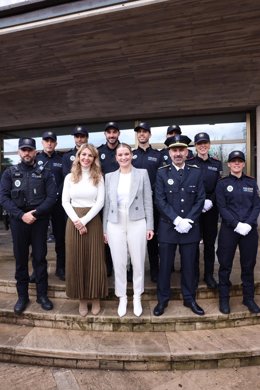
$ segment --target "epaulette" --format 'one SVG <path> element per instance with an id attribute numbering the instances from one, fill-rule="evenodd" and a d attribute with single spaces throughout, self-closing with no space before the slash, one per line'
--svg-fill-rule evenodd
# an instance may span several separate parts
<path id="1" fill-rule="evenodd" d="M 162 166 L 157 169 L 161 169 L 171 166 L 171 164 L 167 164 L 167 165 Z"/>
<path id="2" fill-rule="evenodd" d="M 213 160 L 220 161 L 217 157 L 213 156 L 210 156 Z"/>
<path id="3" fill-rule="evenodd" d="M 200 169 L 198 165 L 194 164 L 190 165 L 192 164 L 187 164 L 187 166 L 194 168 Z"/>
<path id="4" fill-rule="evenodd" d="M 219 178 L 219 180 L 221 180 L 226 179 L 230 177 L 229 175 L 226 175 Z"/>
<path id="5" fill-rule="evenodd" d="M 245 174 L 244 175 L 245 177 L 255 180 L 255 177 Z"/>

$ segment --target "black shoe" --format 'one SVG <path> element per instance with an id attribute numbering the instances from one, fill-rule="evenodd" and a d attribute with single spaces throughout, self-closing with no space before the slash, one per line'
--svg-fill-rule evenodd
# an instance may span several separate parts
<path id="1" fill-rule="evenodd" d="M 204 310 L 197 304 L 195 300 L 191 301 L 184 301 L 184 306 L 190 308 L 192 311 L 194 313 L 201 316 L 205 314 Z"/>
<path id="2" fill-rule="evenodd" d="M 36 281 L 35 272 L 33 271 L 31 275 L 29 277 L 29 282 L 32 283 L 36 283 Z"/>
<path id="3" fill-rule="evenodd" d="M 157 283 L 158 277 L 158 271 L 156 270 L 157 271 L 153 270 L 150 270 L 150 276 L 151 280 L 153 283 Z"/>
<path id="4" fill-rule="evenodd" d="M 53 308 L 53 304 L 49 299 L 47 296 L 42 296 L 38 298 L 37 298 L 36 302 L 40 304 L 41 304 L 42 309 L 47 310 L 52 310 Z"/>
<path id="5" fill-rule="evenodd" d="M 243 300 L 243 304 L 247 307 L 250 312 L 255 314 L 260 313 L 260 308 L 253 299 L 248 299 L 250 300 Z"/>
<path id="6" fill-rule="evenodd" d="M 158 302 L 153 311 L 153 314 L 156 316 L 161 316 L 164 312 L 164 310 L 168 305 L 167 301 L 166 303 L 160 303 Z"/>
<path id="7" fill-rule="evenodd" d="M 60 268 L 56 270 L 55 274 L 60 280 L 65 281 L 65 270 L 62 268 Z"/>
<path id="8" fill-rule="evenodd" d="M 132 283 L 133 279 L 133 270 L 131 265 L 130 267 L 127 271 L 127 282 L 128 282 Z"/>
<path id="9" fill-rule="evenodd" d="M 14 313 L 18 315 L 20 315 L 26 308 L 29 302 L 29 298 L 21 297 L 19 297 L 14 307 Z"/>
<path id="10" fill-rule="evenodd" d="M 209 289 L 217 289 L 218 287 L 218 285 L 216 281 L 212 275 L 205 275 L 204 280 L 206 284 Z"/>
<path id="11" fill-rule="evenodd" d="M 220 299 L 219 304 L 219 308 L 220 312 L 224 314 L 228 314 L 230 313 L 230 309 L 229 300 L 225 299 Z"/>

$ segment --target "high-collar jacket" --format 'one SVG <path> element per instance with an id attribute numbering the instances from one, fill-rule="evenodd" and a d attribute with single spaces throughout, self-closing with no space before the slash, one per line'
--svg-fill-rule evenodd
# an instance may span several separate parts
<path id="1" fill-rule="evenodd" d="M 147 230 L 153 230 L 153 213 L 152 192 L 149 177 L 146 169 L 137 169 L 132 166 L 131 177 L 131 182 L 128 207 L 129 205 L 129 219 L 133 221 L 135 220 L 146 219 Z M 104 233 L 106 233 L 108 220 L 112 223 L 118 223 L 119 219 L 118 212 L 118 199 L 117 192 L 120 174 L 120 170 L 109 173 L 105 175 L 105 203 L 103 211 L 103 223 Z"/>

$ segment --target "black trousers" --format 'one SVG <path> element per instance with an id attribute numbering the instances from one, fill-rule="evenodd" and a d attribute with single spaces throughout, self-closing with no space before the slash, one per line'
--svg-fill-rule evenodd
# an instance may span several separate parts
<path id="1" fill-rule="evenodd" d="M 196 279 L 195 275 L 196 265 L 196 252 L 198 243 L 196 241 L 195 243 L 183 244 L 179 244 L 179 248 L 181 259 L 181 288 L 183 299 L 184 301 L 189 302 L 195 299 L 196 291 Z M 158 302 L 163 304 L 169 301 L 170 297 L 170 290 L 171 272 L 173 253 L 177 252 L 176 251 L 177 244 L 163 243 L 159 243 L 159 256 L 160 258 L 159 275 L 157 286 L 157 294 Z"/>
<path id="2" fill-rule="evenodd" d="M 147 246 L 149 261 L 150 269 L 150 273 L 153 274 L 158 275 L 159 269 L 159 252 L 157 234 L 158 227 L 159 221 L 159 214 L 155 204 L 153 204 L 154 218 L 154 230 L 155 234 L 151 240 L 147 241 Z"/>
<path id="3" fill-rule="evenodd" d="M 66 219 L 65 212 L 60 201 L 57 201 L 57 202 L 54 207 L 51 214 L 51 223 L 52 221 L 53 234 L 55 238 L 56 263 L 56 270 L 61 269 L 65 269 L 65 235 Z"/>
<path id="4" fill-rule="evenodd" d="M 233 228 L 229 227 L 222 223 L 219 234 L 217 254 L 220 267 L 219 268 L 219 293 L 220 299 L 229 299 L 230 281 L 230 276 L 232 269 L 234 257 L 237 246 L 239 247 L 240 254 L 241 276 L 243 293 L 243 297 L 245 300 L 254 298 L 254 268 L 256 263 L 256 259 L 258 246 L 258 233 L 256 228 L 253 228 L 245 237 L 233 231 Z"/>
<path id="5" fill-rule="evenodd" d="M 218 229 L 218 217 L 219 215 L 217 207 L 213 206 L 210 210 L 205 213 L 202 213 L 200 217 L 200 224 L 201 238 L 203 239 L 204 253 L 204 277 L 208 275 L 212 276 L 214 272 L 215 254 L 215 243 L 217 235 Z M 196 265 L 197 269 L 196 274 L 197 272 L 198 283 L 199 281 L 199 273 L 200 275 L 199 267 L 199 263 L 200 255 L 199 244 L 197 250 L 197 260 Z"/>
<path id="6" fill-rule="evenodd" d="M 47 232 L 49 220 L 48 218 L 38 219 L 32 224 L 26 224 L 21 220 L 17 220 L 11 217 L 10 222 L 11 231 L 12 233 L 14 254 L 16 262 L 16 269 L 15 276 L 18 296 L 28 298 L 28 288 L 29 280 L 28 267 L 29 247 L 32 246 L 32 260 L 36 278 L 36 283 L 37 297 L 46 296 L 48 287 L 47 260 L 46 262 L 47 246 Z"/>

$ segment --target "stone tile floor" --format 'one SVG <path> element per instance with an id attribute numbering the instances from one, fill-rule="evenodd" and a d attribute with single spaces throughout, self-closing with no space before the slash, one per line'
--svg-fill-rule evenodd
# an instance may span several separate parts
<path id="1" fill-rule="evenodd" d="M 104 370 L 82 370 L 62 369 L 3 363 L 0 363 L 0 390 L 91 390 L 242 390 L 246 389 L 251 390 L 260 390 L 260 367 L 250 367 L 210 370 L 189 371 L 137 372 L 139 371 L 124 372 Z"/>

